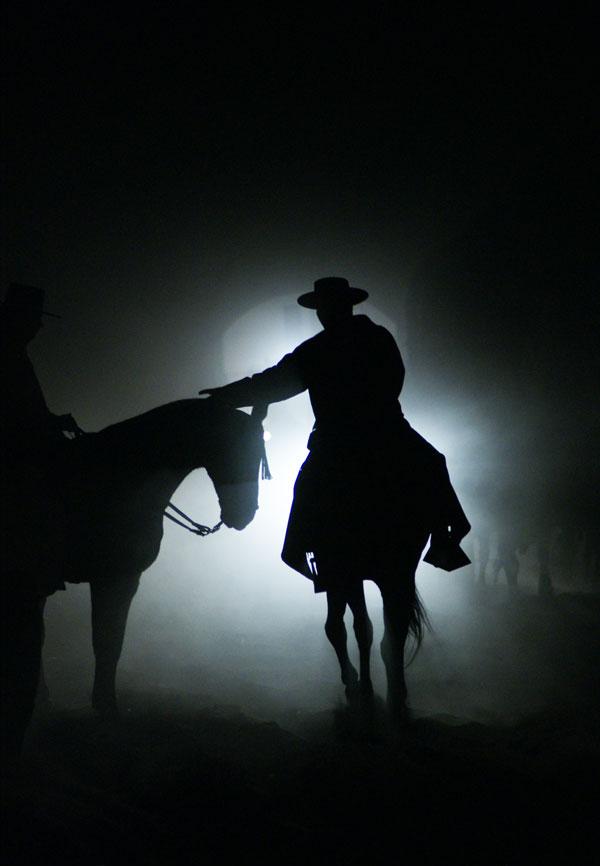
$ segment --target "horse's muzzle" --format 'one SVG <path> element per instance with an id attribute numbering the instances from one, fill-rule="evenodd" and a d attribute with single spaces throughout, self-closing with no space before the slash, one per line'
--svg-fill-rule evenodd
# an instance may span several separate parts
<path id="1" fill-rule="evenodd" d="M 231 514 L 225 515 L 221 512 L 221 519 L 226 526 L 240 531 L 246 528 L 252 521 L 256 513 L 257 509 L 256 507 L 252 512 L 246 512 L 242 514 Z"/>

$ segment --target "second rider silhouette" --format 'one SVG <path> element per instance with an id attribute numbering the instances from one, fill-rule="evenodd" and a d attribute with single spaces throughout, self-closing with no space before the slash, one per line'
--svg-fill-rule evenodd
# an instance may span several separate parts
<path id="1" fill-rule="evenodd" d="M 314 290 L 298 297 L 299 305 L 315 310 L 324 329 L 281 359 L 274 367 L 220 388 L 200 391 L 235 407 L 283 401 L 308 389 L 316 421 L 307 446 L 310 452 L 298 475 L 282 556 L 285 563 L 313 580 L 315 592 L 327 591 L 328 608 L 325 630 L 338 656 L 347 694 L 372 692 L 368 663 L 373 631 L 365 606 L 363 579 L 374 579 L 382 594 L 386 629 L 382 648 L 388 674 L 388 701 L 395 706 L 403 706 L 406 694 L 403 653 L 409 627 L 420 638 L 423 616 L 415 590 L 415 571 L 432 526 L 424 516 L 423 479 L 415 467 L 423 457 L 424 441 L 406 423 L 398 400 L 404 380 L 404 364 L 392 334 L 363 315 L 353 315 L 353 307 L 369 296 L 365 290 L 350 286 L 345 278 L 327 277 L 314 282 Z M 348 657 L 343 616 L 347 603 L 352 611 L 360 654 L 361 680 Z M 456 545 L 469 528 L 459 505 L 453 534 Z M 451 518 L 445 513 L 440 525 L 447 530 Z"/>

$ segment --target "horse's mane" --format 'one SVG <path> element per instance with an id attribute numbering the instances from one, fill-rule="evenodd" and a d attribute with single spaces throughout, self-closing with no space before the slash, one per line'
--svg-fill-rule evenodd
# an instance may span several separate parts
<path id="1" fill-rule="evenodd" d="M 132 432 L 139 428 L 148 429 L 161 428 L 166 421 L 172 422 L 175 416 L 179 416 L 183 419 L 185 415 L 192 412 L 192 405 L 199 412 L 205 411 L 205 401 L 190 399 L 182 399 L 157 406 L 147 411 L 107 426 L 98 432 L 103 435 L 110 435 L 116 431 L 123 433 Z"/>

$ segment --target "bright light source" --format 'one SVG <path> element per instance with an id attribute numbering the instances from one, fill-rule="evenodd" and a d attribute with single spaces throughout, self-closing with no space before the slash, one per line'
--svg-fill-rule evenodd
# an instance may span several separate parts
<path id="1" fill-rule="evenodd" d="M 271 437 L 271 433 L 267 430 L 266 429 L 263 433 L 263 439 L 266 443 L 267 442 L 273 437 Z"/>

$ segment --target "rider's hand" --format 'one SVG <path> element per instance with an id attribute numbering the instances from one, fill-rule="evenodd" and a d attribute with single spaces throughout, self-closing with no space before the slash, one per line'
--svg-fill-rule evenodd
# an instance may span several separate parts
<path id="1" fill-rule="evenodd" d="M 222 399 L 223 396 L 222 393 L 226 389 L 223 387 L 214 388 L 204 389 L 198 392 L 199 395 L 202 396 L 206 395 L 207 397 L 216 399 Z"/>
<path id="2" fill-rule="evenodd" d="M 57 417 L 57 422 L 59 429 L 76 437 L 83 435 L 84 431 L 79 426 L 71 414 L 62 415 Z"/>

